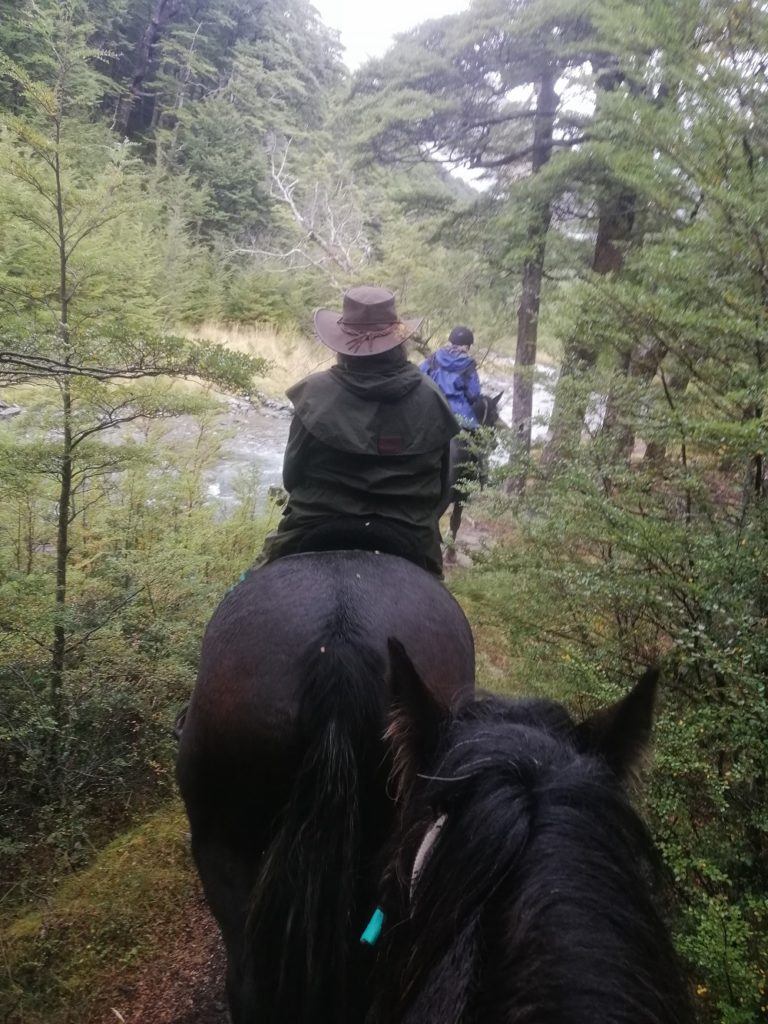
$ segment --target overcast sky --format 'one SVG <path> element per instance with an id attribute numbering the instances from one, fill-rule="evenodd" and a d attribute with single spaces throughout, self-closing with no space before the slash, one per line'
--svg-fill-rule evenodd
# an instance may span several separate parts
<path id="1" fill-rule="evenodd" d="M 391 43 L 395 34 L 405 31 L 429 19 L 459 12 L 467 7 L 469 0 L 362 0 L 311 0 L 327 25 L 340 31 L 342 44 L 346 47 L 345 61 L 350 69 L 355 69 L 368 58 L 382 55 Z"/>

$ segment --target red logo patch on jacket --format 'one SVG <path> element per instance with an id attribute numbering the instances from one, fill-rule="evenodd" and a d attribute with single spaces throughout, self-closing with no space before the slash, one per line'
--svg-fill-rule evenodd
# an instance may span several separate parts
<path id="1" fill-rule="evenodd" d="M 380 455 L 395 455 L 402 454 L 404 447 L 403 437 L 399 436 L 379 436 L 378 441 L 378 451 Z"/>

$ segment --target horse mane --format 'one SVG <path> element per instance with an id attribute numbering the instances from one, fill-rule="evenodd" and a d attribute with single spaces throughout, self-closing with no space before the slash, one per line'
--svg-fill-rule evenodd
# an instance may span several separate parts
<path id="1" fill-rule="evenodd" d="M 593 1024 L 679 1024 L 690 1019 L 686 993 L 668 935 L 653 903 L 654 855 L 647 831 L 614 774 L 603 760 L 578 750 L 573 723 L 562 708 L 548 702 L 508 702 L 491 698 L 469 704 L 449 726 L 429 774 L 422 776 L 418 794 L 405 812 L 402 843 L 394 854 L 402 876 L 413 862 L 414 847 L 438 813 L 447 819 L 419 877 L 410 904 L 403 897 L 381 953 L 382 997 L 370 1019 L 426 1024 Z"/>

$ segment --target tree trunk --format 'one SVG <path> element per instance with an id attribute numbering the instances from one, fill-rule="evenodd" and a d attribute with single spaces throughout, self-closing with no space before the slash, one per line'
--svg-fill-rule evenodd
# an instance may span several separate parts
<path id="1" fill-rule="evenodd" d="M 750 506 L 764 502 L 766 490 L 766 464 L 764 455 L 762 451 L 758 451 L 748 457 L 742 488 L 742 523 L 744 522 Z M 759 403 L 751 403 L 745 408 L 742 418 L 744 422 L 763 420 L 763 405 Z"/>
<path id="2" fill-rule="evenodd" d="M 536 360 L 540 296 L 547 235 L 551 220 L 551 203 L 547 199 L 537 205 L 530 220 L 527 233 L 529 253 L 523 267 L 521 300 L 518 310 L 518 323 L 513 390 L 512 420 L 517 442 L 517 452 L 526 455 L 530 452 L 531 438 L 533 384 L 533 370 Z M 535 175 L 550 159 L 553 148 L 553 131 L 559 97 L 555 90 L 557 71 L 549 67 L 543 75 L 539 84 L 536 115 L 534 119 L 531 173 Z M 523 485 L 519 478 L 516 484 L 517 490 Z"/>
<path id="3" fill-rule="evenodd" d="M 606 437 L 610 434 L 615 434 L 620 426 L 622 418 L 623 400 L 620 394 L 621 387 L 612 383 L 609 388 L 605 403 L 605 409 L 599 435 Z M 632 361 L 632 348 L 622 339 L 624 343 L 615 354 L 614 377 L 622 381 L 628 378 Z"/>
<path id="4" fill-rule="evenodd" d="M 675 399 L 685 393 L 691 378 L 691 372 L 685 367 L 681 366 L 666 374 L 666 389 L 669 403 L 674 406 Z M 650 440 L 647 445 L 643 458 L 643 465 L 650 469 L 660 469 L 667 457 L 667 443 L 663 440 Z"/>
<path id="5" fill-rule="evenodd" d="M 566 341 L 562 367 L 556 391 L 549 436 L 542 460 L 544 466 L 551 465 L 578 446 L 587 410 L 588 396 L 584 393 L 587 379 L 594 369 L 597 359 L 597 349 L 588 338 L 575 331 Z M 598 228 L 592 264 L 593 272 L 602 276 L 620 270 L 624 260 L 624 244 L 630 239 L 634 222 L 635 195 L 630 192 L 614 189 L 612 193 L 605 195 L 600 202 Z"/>
<path id="6" fill-rule="evenodd" d="M 60 487 L 57 512 L 55 619 L 51 662 L 50 685 L 50 696 L 53 719 L 57 726 L 61 722 L 62 694 L 66 649 L 66 628 L 63 622 L 67 595 L 67 575 L 69 552 L 69 533 L 72 487 L 72 451 L 71 396 L 69 379 L 65 378 L 61 384 L 64 427 L 61 461 Z"/>
<path id="7" fill-rule="evenodd" d="M 590 339 L 575 331 L 565 342 L 565 350 L 552 413 L 549 436 L 542 460 L 544 466 L 552 465 L 578 447 L 587 410 L 588 396 L 585 392 L 589 375 L 594 369 L 597 359 L 597 349 Z M 626 245 L 631 239 L 635 222 L 636 194 L 610 179 L 598 202 L 598 225 L 592 264 L 593 273 L 603 276 L 620 271 L 623 265 Z M 614 91 L 623 80 L 623 73 L 614 66 L 615 61 L 609 59 L 597 79 L 599 105 L 601 96 Z"/>
<path id="8" fill-rule="evenodd" d="M 597 348 L 590 343 L 590 338 L 574 334 L 567 339 L 564 346 L 563 360 L 556 386 L 548 436 L 542 458 L 542 468 L 551 467 L 565 459 L 578 448 L 588 408 L 588 382 L 597 360 Z"/>
<path id="9" fill-rule="evenodd" d="M 60 485 L 57 518 L 55 611 L 49 683 L 49 696 L 54 728 L 49 748 L 49 758 L 52 778 L 57 776 L 59 765 L 59 736 L 63 709 L 62 696 L 66 647 L 66 629 L 64 621 L 67 593 L 67 574 L 69 551 L 69 519 L 72 485 L 72 412 L 70 377 L 66 375 L 60 381 L 63 418 L 63 436 L 60 469 Z M 64 364 L 68 364 L 71 358 L 70 293 L 69 288 L 67 236 L 64 193 L 60 155 L 62 125 L 59 119 L 56 125 L 56 146 L 54 159 L 55 199 L 58 233 L 59 275 L 59 320 L 57 333 L 60 340 Z"/>
<path id="10" fill-rule="evenodd" d="M 135 129 L 137 101 L 143 96 L 147 85 L 155 49 L 169 23 L 178 12 L 181 5 L 181 0 L 155 0 L 152 14 L 137 47 L 131 81 L 127 91 L 120 99 L 114 119 L 114 129 L 121 137 L 130 136 Z"/>
<path id="11" fill-rule="evenodd" d="M 25 575 L 31 575 L 34 567 L 34 543 L 35 521 L 34 505 L 29 493 L 26 498 L 26 535 L 25 539 L 26 559 Z"/>
<path id="12" fill-rule="evenodd" d="M 607 398 L 605 415 L 601 430 L 601 436 L 608 441 L 616 458 L 629 462 L 635 442 L 635 430 L 633 417 L 626 408 L 626 401 L 619 388 L 612 387 Z M 646 384 L 653 380 L 667 352 L 666 346 L 655 338 L 637 344 L 630 350 L 623 350 L 618 354 L 617 373 L 631 382 Z"/>

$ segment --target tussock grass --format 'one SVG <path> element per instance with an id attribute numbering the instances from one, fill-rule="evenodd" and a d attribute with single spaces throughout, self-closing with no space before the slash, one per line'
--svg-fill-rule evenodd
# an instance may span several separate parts
<path id="1" fill-rule="evenodd" d="M 289 386 L 307 375 L 331 367 L 335 355 L 316 340 L 296 332 L 278 330 L 269 325 L 250 326 L 207 323 L 199 328 L 190 336 L 224 345 L 230 349 L 266 359 L 270 364 L 269 376 L 257 382 L 270 397 L 281 397 Z M 481 343 L 472 350 L 485 374 L 498 379 L 512 378 L 513 362 L 509 356 L 493 351 L 488 352 Z M 425 356 L 413 348 L 408 355 L 418 365 Z M 544 352 L 539 352 L 539 363 L 552 366 L 552 359 Z M 435 350 L 439 345 L 437 338 L 429 350 Z"/>
<path id="2" fill-rule="evenodd" d="M 233 325 L 227 326 L 209 323 L 200 326 L 191 336 L 197 339 L 219 343 L 233 350 L 268 360 L 270 364 L 268 376 L 257 382 L 270 397 L 281 397 L 289 386 L 308 374 L 328 368 L 334 361 L 333 353 L 316 340 L 294 332 L 280 331 L 268 325 L 252 326 Z"/>

